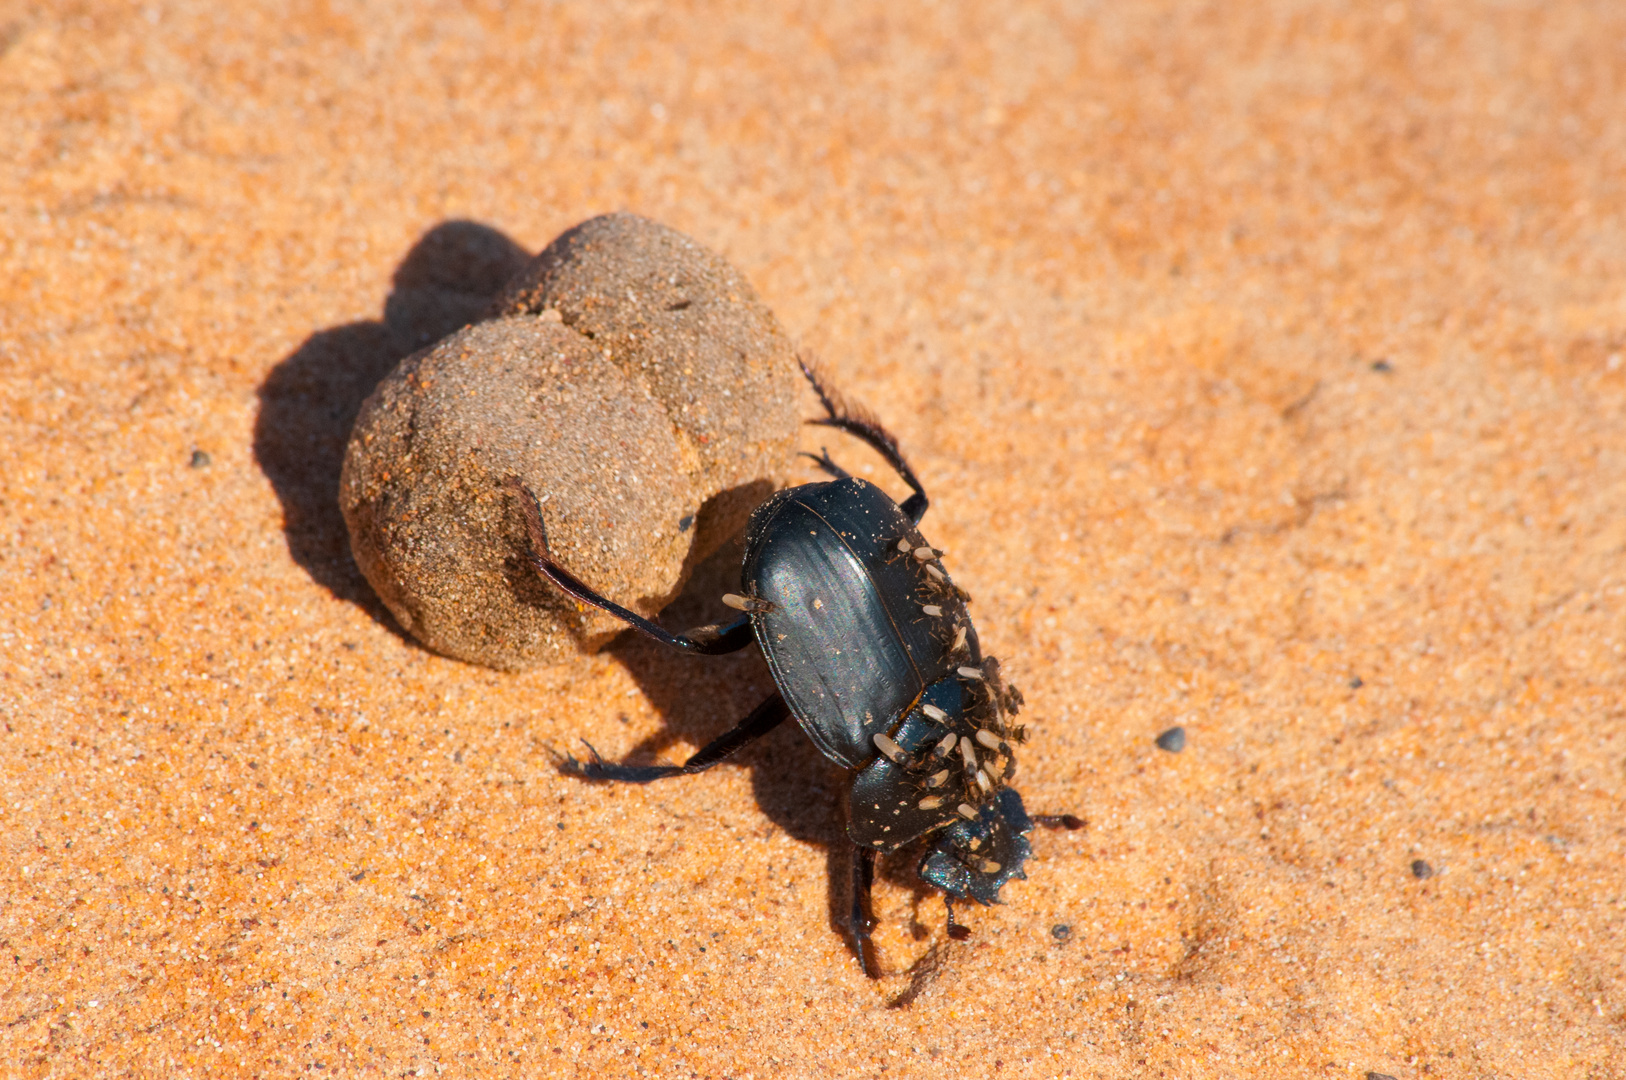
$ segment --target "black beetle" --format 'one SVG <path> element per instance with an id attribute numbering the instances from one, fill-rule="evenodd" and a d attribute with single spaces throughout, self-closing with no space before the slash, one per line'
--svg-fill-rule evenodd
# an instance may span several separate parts
<path id="1" fill-rule="evenodd" d="M 823 755 L 852 771 L 847 829 L 854 845 L 850 926 L 861 964 L 871 978 L 878 974 L 869 954 L 869 902 L 876 855 L 932 835 L 918 875 L 944 892 L 949 935 L 962 940 L 970 931 L 954 921 L 953 900 L 995 903 L 1002 885 L 1023 873 L 1033 823 L 1076 830 L 1084 823 L 1071 815 L 1028 815 L 1010 781 L 1015 771 L 1013 744 L 1023 741 L 1023 728 L 1010 722 L 1023 702 L 1019 690 L 1002 682 L 997 659 L 983 655 L 966 607 L 969 596 L 953 582 L 918 528 L 929 498 L 892 437 L 871 415 L 842 403 L 805 361 L 801 367 L 828 415 L 811 422 L 846 431 L 878 451 L 913 491 L 900 507 L 876 485 L 851 476 L 824 453 L 814 459 L 833 480 L 781 490 L 755 509 L 748 522 L 741 595 L 724 595 L 724 603 L 743 613 L 729 623 L 704 626 L 676 635 L 599 594 L 551 559 L 537 500 L 516 476 L 505 477 L 504 488 L 519 499 L 535 569 L 567 593 L 616 616 L 656 641 L 694 653 L 716 655 L 743 649 L 755 639 L 767 659 L 778 691 L 680 766 L 646 766 L 566 759 L 566 769 L 590 779 L 641 783 L 706 770 L 793 715 Z"/>

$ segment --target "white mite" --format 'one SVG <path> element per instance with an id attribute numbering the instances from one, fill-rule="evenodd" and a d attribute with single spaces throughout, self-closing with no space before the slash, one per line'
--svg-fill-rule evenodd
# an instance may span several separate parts
<path id="1" fill-rule="evenodd" d="M 1000 740 L 996 735 L 985 729 L 978 729 L 975 735 L 976 741 L 985 747 L 991 750 L 998 751 L 1000 746 Z"/>
<path id="2" fill-rule="evenodd" d="M 722 596 L 722 601 L 725 606 L 742 611 L 749 611 L 749 606 L 745 598 L 736 594 L 728 593 Z"/>
<path id="3" fill-rule="evenodd" d="M 1002 866 L 999 862 L 987 859 L 979 859 L 977 864 L 980 871 L 986 874 L 996 874 L 1001 870 Z"/>
<path id="4" fill-rule="evenodd" d="M 984 674 L 981 669 L 967 666 L 961 666 L 957 668 L 957 674 L 965 678 L 980 680 L 984 678 Z"/>
<path id="5" fill-rule="evenodd" d="M 930 796 L 921 800 L 918 804 L 918 808 L 922 810 L 933 810 L 942 806 L 946 800 L 943 796 Z"/>
<path id="6" fill-rule="evenodd" d="M 984 770 L 980 768 L 976 771 L 975 778 L 979 786 L 985 794 L 992 792 L 993 788 L 992 782 Z"/>
<path id="7" fill-rule="evenodd" d="M 944 710 L 928 703 L 922 705 L 922 711 L 932 720 L 941 723 L 947 721 L 948 715 Z"/>
<path id="8" fill-rule="evenodd" d="M 960 737 L 960 750 L 968 772 L 978 769 L 978 762 L 973 747 L 972 741 L 966 737 Z"/>
<path id="9" fill-rule="evenodd" d="M 913 550 L 913 555 L 916 560 L 923 562 L 928 562 L 935 558 L 937 554 L 931 547 L 927 546 L 918 547 Z"/>
<path id="10" fill-rule="evenodd" d="M 970 821 L 977 821 L 977 811 L 967 803 L 960 803 L 957 808 L 957 813 L 963 818 Z"/>
<path id="11" fill-rule="evenodd" d="M 951 772 L 947 769 L 943 769 L 929 777 L 926 782 L 929 788 L 936 788 L 942 786 L 950 776 Z"/>
<path id="12" fill-rule="evenodd" d="M 884 734 L 878 733 L 873 736 L 873 741 L 882 754 L 895 763 L 901 762 L 906 756 L 899 745 L 892 739 Z"/>
<path id="13" fill-rule="evenodd" d="M 940 606 L 932 604 L 922 605 L 923 612 L 930 616 L 937 617 L 941 617 L 943 613 Z"/>
<path id="14" fill-rule="evenodd" d="M 950 732 L 935 748 L 932 753 L 932 757 L 937 758 L 946 756 L 953 751 L 955 745 L 958 741 L 958 736 Z"/>
<path id="15" fill-rule="evenodd" d="M 930 564 L 926 564 L 925 569 L 928 574 L 934 581 L 943 582 L 947 580 L 945 574 L 935 566 Z"/>
<path id="16" fill-rule="evenodd" d="M 907 538 L 903 538 L 898 541 L 897 547 L 900 552 L 907 553 L 911 551 L 913 545 L 911 543 Z"/>
<path id="17" fill-rule="evenodd" d="M 954 640 L 949 650 L 956 651 L 963 649 L 966 645 L 967 641 L 967 627 L 962 624 L 956 626 Z"/>

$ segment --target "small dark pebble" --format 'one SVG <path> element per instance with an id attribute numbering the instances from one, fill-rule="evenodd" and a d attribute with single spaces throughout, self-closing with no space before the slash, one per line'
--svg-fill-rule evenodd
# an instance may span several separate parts
<path id="1" fill-rule="evenodd" d="M 1411 862 L 1410 867 L 1411 872 L 1414 877 L 1420 880 L 1427 879 L 1433 876 L 1434 871 L 1431 865 L 1425 860 L 1418 859 Z"/>
<path id="2" fill-rule="evenodd" d="M 1364 686 L 1364 680 L 1357 676 L 1351 676 L 1348 682 L 1349 689 L 1358 689 Z"/>
<path id="3" fill-rule="evenodd" d="M 1388 1074 L 1384 1074 L 1373 1071 L 1368 1071 L 1365 1075 L 1365 1080 L 1396 1080 L 1396 1078 Z"/>
<path id="4" fill-rule="evenodd" d="M 1372 371 L 1385 374 L 1393 373 L 1394 369 L 1390 363 L 1385 359 L 1379 359 L 1370 365 Z"/>
<path id="5" fill-rule="evenodd" d="M 685 533 L 693 525 L 695 518 L 693 514 L 682 516 L 678 523 L 678 532 Z"/>
<path id="6" fill-rule="evenodd" d="M 1175 726 L 1166 730 L 1156 737 L 1155 743 L 1160 749 L 1173 753 L 1179 753 L 1184 749 L 1186 742 L 1186 734 L 1183 726 Z"/>
<path id="7" fill-rule="evenodd" d="M 194 450 L 191 455 L 189 461 L 189 467 L 196 469 L 200 469 L 208 467 L 212 462 L 212 458 L 210 454 L 201 450 Z"/>
<path id="8" fill-rule="evenodd" d="M 1051 929 L 1051 935 L 1056 942 L 1060 943 L 1064 943 L 1070 940 L 1072 929 L 1070 925 L 1064 924 L 1056 924 Z"/>

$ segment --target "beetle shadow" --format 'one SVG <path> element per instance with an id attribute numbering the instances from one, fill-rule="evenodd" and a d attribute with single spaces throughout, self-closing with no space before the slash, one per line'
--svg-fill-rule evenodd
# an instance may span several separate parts
<path id="1" fill-rule="evenodd" d="M 766 663 L 755 646 L 725 656 L 697 657 L 656 643 L 631 630 L 615 638 L 606 650 L 626 668 L 663 721 L 660 729 L 629 747 L 599 747 L 610 760 L 632 764 L 677 763 L 686 755 L 678 744 L 699 748 L 729 729 L 776 688 Z M 828 925 L 857 954 L 848 929 L 854 847 L 847 837 L 844 806 L 850 774 L 821 755 L 792 719 L 762 738 L 742 748 L 721 767 L 744 767 L 750 771 L 754 799 L 764 814 L 790 837 L 825 849 Z M 737 614 L 720 603 L 721 594 L 740 589 L 739 569 L 744 553 L 743 536 L 736 536 L 697 566 L 683 592 L 660 613 L 661 624 L 674 631 L 728 620 Z M 916 869 L 925 845 L 913 844 L 877 861 L 876 879 L 910 894 L 907 934 L 917 942 L 934 932 L 923 912 L 940 893 L 917 877 Z M 910 985 L 900 1006 L 917 996 L 935 972 L 939 957 L 935 951 L 888 975 L 910 975 Z M 684 778 L 676 777 L 657 783 L 682 783 Z"/>
<path id="2" fill-rule="evenodd" d="M 736 724 L 777 689 L 767 664 L 754 644 L 729 655 L 700 657 L 678 651 L 628 631 L 617 637 L 606 650 L 628 670 L 664 723 L 657 732 L 614 755 L 616 759 L 639 763 L 681 759 L 684 752 L 670 753 L 679 742 L 701 747 Z M 724 767 L 745 766 L 751 770 L 754 798 L 769 819 L 796 839 L 828 846 L 844 838 L 836 797 L 843 788 L 843 771 L 824 759 L 791 720 L 737 752 Z M 739 570 L 744 550 L 743 536 L 736 535 L 710 556 L 698 562 L 684 590 L 660 614 L 661 625 L 679 631 L 703 624 L 727 621 L 739 614 L 721 605 L 721 594 L 739 589 Z"/>
<path id="3" fill-rule="evenodd" d="M 396 268 L 380 320 L 358 321 L 318 331 L 272 368 L 258 390 L 259 408 L 253 435 L 253 456 L 281 502 L 288 553 L 313 579 L 336 597 L 358 605 L 398 635 L 410 640 L 377 597 L 354 562 L 338 501 L 339 476 L 350 431 L 364 400 L 401 359 L 478 319 L 503 285 L 529 261 L 530 254 L 502 232 L 474 221 L 450 220 L 435 225 L 416 241 Z"/>
<path id="4" fill-rule="evenodd" d="M 735 725 L 776 688 L 761 652 L 753 645 L 733 654 L 701 658 L 663 646 L 630 630 L 616 638 L 607 649 L 633 677 L 664 723 L 658 731 L 627 748 L 601 747 L 612 760 L 640 764 L 682 761 L 685 751 L 671 752 L 679 743 L 699 748 Z M 792 838 L 826 850 L 827 912 L 830 929 L 847 940 L 852 844 L 847 840 L 843 802 L 848 782 L 846 771 L 824 758 L 790 718 L 769 734 L 742 748 L 721 767 L 745 767 L 750 773 L 754 800 L 767 818 Z M 720 603 L 721 594 L 740 589 L 739 571 L 744 551 L 743 536 L 736 536 L 698 564 L 683 592 L 661 612 L 661 624 L 676 631 L 732 619 L 737 614 Z M 660 783 L 681 783 L 684 778 L 676 777 Z"/>

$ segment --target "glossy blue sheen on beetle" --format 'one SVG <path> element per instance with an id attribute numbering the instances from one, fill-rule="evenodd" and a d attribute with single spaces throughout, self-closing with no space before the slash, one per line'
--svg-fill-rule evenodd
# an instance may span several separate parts
<path id="1" fill-rule="evenodd" d="M 964 603 L 951 589 L 926 589 L 914 557 L 897 549 L 900 538 L 917 547 L 927 545 L 914 524 L 878 486 L 851 477 L 782 491 L 757 508 L 750 520 L 742 579 L 754 596 L 773 603 L 773 610 L 752 616 L 753 630 L 791 714 L 822 753 L 847 768 L 859 768 L 876 757 L 873 735 L 889 731 L 925 688 L 954 669 L 947 649 L 956 623 L 967 626 L 969 663 L 981 660 Z M 940 606 L 941 616 L 925 615 L 924 604 Z"/>
<path id="2" fill-rule="evenodd" d="M 855 843 L 884 852 L 892 851 L 956 817 L 956 806 L 966 797 L 959 782 L 949 781 L 937 788 L 925 788 L 919 780 L 908 780 L 906 769 L 878 754 L 853 780 L 849 793 L 849 834 Z M 892 735 L 899 748 L 912 757 L 923 755 L 942 743 L 947 735 L 975 737 L 976 726 L 966 718 L 968 704 L 961 679 L 951 675 L 930 684 Z M 959 749 L 953 747 L 923 769 L 928 772 L 947 768 L 952 776 L 963 772 L 963 759 Z M 937 796 L 945 800 L 939 808 L 922 810 L 918 803 L 925 796 Z M 932 704 L 947 716 L 945 723 L 930 719 L 921 705 Z"/>

